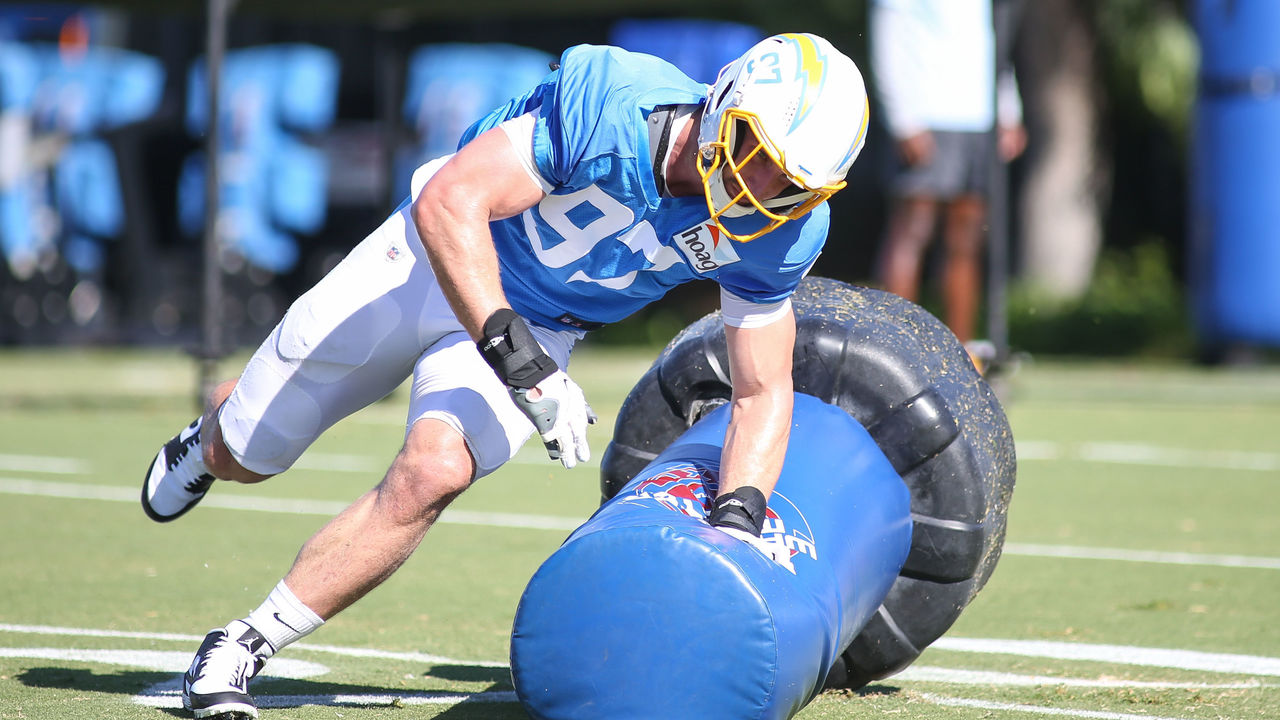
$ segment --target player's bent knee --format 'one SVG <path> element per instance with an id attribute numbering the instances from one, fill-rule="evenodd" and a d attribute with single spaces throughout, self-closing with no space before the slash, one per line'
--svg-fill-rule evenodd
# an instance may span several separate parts
<path id="1" fill-rule="evenodd" d="M 201 446 L 205 466 L 216 478 L 249 484 L 260 482 L 274 475 L 256 473 L 245 468 L 232 454 L 225 443 L 219 423 L 215 421 L 204 423 Z"/>
<path id="2" fill-rule="evenodd" d="M 230 453 L 224 445 L 220 443 L 206 445 L 203 450 L 206 467 L 217 478 L 245 484 L 252 484 L 261 482 L 275 476 L 271 474 L 264 474 L 256 473 L 243 467 Z"/>
<path id="3" fill-rule="evenodd" d="M 475 471 L 475 465 L 461 436 L 451 428 L 438 421 L 417 422 L 383 481 L 381 492 L 395 501 L 393 506 L 406 515 L 405 521 L 418 517 L 432 517 L 471 484 Z"/>
<path id="4" fill-rule="evenodd" d="M 220 383 L 214 387 L 207 399 L 202 428 L 201 444 L 203 459 L 207 469 L 217 478 L 244 483 L 258 483 L 274 475 L 256 473 L 245 468 L 231 453 L 227 447 L 222 432 L 219 414 L 223 405 L 239 383 L 237 378 Z"/>
<path id="5" fill-rule="evenodd" d="M 238 383 L 238 378 L 221 382 L 213 388 L 208 399 L 207 407 L 211 410 L 215 410 L 220 407 L 230 395 Z"/>
<path id="6" fill-rule="evenodd" d="M 380 505 L 397 523 L 407 525 L 433 520 L 449 503 L 469 486 L 467 478 L 448 462 L 416 462 L 402 452 L 389 470 L 379 488 Z"/>

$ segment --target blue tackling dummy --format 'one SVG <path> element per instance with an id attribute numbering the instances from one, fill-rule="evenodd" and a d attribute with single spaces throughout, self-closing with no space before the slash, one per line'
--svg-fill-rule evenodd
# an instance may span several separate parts
<path id="1" fill-rule="evenodd" d="M 834 662 L 880 606 L 908 555 L 912 530 L 909 493 L 902 480 L 867 432 L 843 410 L 808 395 L 796 394 L 793 425 L 783 470 L 769 504 L 763 539 L 786 548 L 790 563 L 774 562 L 755 548 L 705 524 L 705 518 L 714 490 L 729 411 L 723 406 L 696 423 L 579 528 L 538 570 L 521 598 L 512 633 L 511 666 L 517 694 L 529 715 L 540 720 L 600 719 L 791 718 L 819 693 Z"/>

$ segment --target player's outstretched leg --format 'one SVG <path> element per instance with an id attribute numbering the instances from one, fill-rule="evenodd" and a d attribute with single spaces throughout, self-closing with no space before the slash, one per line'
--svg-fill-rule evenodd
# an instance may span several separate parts
<path id="1" fill-rule="evenodd" d="M 200 502 L 214 481 L 214 476 L 208 472 L 204 463 L 201 442 L 201 430 L 202 418 L 198 418 L 162 447 L 145 474 L 141 497 L 142 507 L 149 517 L 158 522 L 167 522 L 178 518 Z"/>
<path id="2" fill-rule="evenodd" d="M 182 699 L 184 707 L 198 719 L 241 720 L 258 717 L 257 707 L 248 692 L 248 681 L 262 669 L 270 652 L 270 648 L 266 640 L 259 632 L 242 621 L 236 620 L 222 628 L 210 630 L 197 652 L 192 664 L 183 677 Z"/>

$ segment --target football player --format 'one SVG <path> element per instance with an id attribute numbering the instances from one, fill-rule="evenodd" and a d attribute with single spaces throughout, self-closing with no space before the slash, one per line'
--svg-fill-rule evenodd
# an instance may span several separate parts
<path id="1" fill-rule="evenodd" d="M 183 704 L 199 718 L 258 716 L 246 684 L 275 652 L 306 635 L 387 579 L 414 551 L 442 510 L 473 482 L 502 466 L 535 430 L 552 458 L 569 468 L 588 460 L 587 427 L 595 418 L 580 388 L 567 373 L 570 350 L 586 332 L 631 314 L 683 282 L 706 278 L 718 283 L 728 346 L 733 408 L 722 455 L 721 488 L 707 521 L 749 542 L 758 541 L 769 495 L 781 468 L 791 419 L 794 323 L 789 297 L 822 249 L 829 225 L 826 199 L 841 188 L 866 136 L 868 117 L 864 83 L 854 63 L 824 39 L 808 33 L 767 37 L 723 70 L 713 87 L 693 81 L 664 60 L 611 47 L 572 46 L 540 84 L 483 118 L 464 134 L 456 154 L 424 164 L 413 175 L 410 198 L 321 281 L 295 302 L 237 379 L 217 386 L 203 415 L 163 446 L 145 475 L 141 504 L 152 520 L 171 521 L 198 504 L 215 479 L 256 483 L 286 470 L 332 424 L 386 395 L 412 376 L 405 442 L 381 482 L 306 541 L 289 571 L 257 610 L 208 633 L 183 681 Z"/>

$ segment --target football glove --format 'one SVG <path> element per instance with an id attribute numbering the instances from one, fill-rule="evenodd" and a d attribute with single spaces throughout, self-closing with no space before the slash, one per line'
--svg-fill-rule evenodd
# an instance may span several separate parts
<path id="1" fill-rule="evenodd" d="M 579 386 L 571 380 L 543 350 L 522 318 L 508 307 L 496 311 L 486 320 L 477 346 L 482 356 L 506 385 L 516 406 L 529 417 L 542 439 L 551 459 L 561 461 L 567 469 L 591 458 L 586 436 L 586 426 L 595 422 L 597 418 L 587 403 Z"/>
<path id="2" fill-rule="evenodd" d="M 791 551 L 783 543 L 773 539 L 765 539 L 736 528 L 727 526 L 713 526 L 730 536 L 742 541 L 750 545 L 766 557 L 782 567 L 793 575 L 795 574 L 794 565 L 791 560 Z"/>
<path id="3" fill-rule="evenodd" d="M 767 503 L 762 491 L 749 485 L 740 487 L 731 492 L 718 495 L 713 501 L 707 520 L 711 526 L 729 527 L 760 537 L 767 514 Z"/>
<path id="4" fill-rule="evenodd" d="M 581 388 L 562 371 L 558 370 L 530 389 L 510 387 L 510 393 L 515 403 L 533 422 L 542 439 L 551 459 L 560 460 L 567 469 L 590 459 L 590 451 L 586 435 L 587 424 L 595 424 L 597 417 L 587 403 Z"/>

